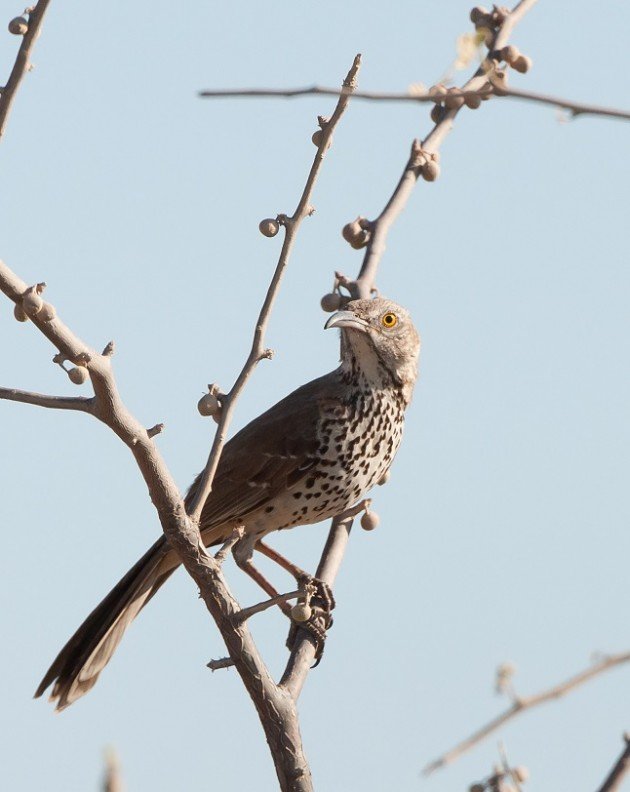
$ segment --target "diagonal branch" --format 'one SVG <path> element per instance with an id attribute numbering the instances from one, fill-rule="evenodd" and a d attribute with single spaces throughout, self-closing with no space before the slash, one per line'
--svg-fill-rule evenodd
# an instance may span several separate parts
<path id="1" fill-rule="evenodd" d="M 19 402 L 53 409 L 72 410 L 93 413 L 94 400 L 92 398 L 76 397 L 64 397 L 42 394 L 14 389 L 0 387 L 0 399 Z"/>
<path id="2" fill-rule="evenodd" d="M 319 145 L 304 188 L 296 209 L 292 216 L 279 215 L 277 220 L 285 229 L 284 239 L 278 262 L 257 321 L 250 353 L 241 371 L 229 393 L 221 397 L 221 416 L 209 457 L 198 486 L 189 501 L 189 514 L 197 522 L 204 504 L 212 489 L 212 482 L 217 469 L 236 401 L 254 369 L 260 360 L 270 357 L 272 353 L 264 348 L 264 339 L 270 316 L 279 288 L 282 277 L 286 269 L 298 229 L 303 220 L 313 212 L 309 202 L 334 130 L 348 104 L 350 96 L 356 85 L 356 77 L 360 67 L 361 56 L 357 55 L 343 83 L 344 92 L 339 98 L 333 114 L 322 130 Z"/>
<path id="3" fill-rule="evenodd" d="M 630 735 L 626 734 L 624 736 L 625 748 L 603 783 L 596 792 L 618 792 L 621 788 L 624 778 L 630 770 Z"/>
<path id="4" fill-rule="evenodd" d="M 524 711 L 561 697 L 595 677 L 612 668 L 630 661 L 630 652 L 614 655 L 606 656 L 592 666 L 549 689 L 528 697 L 515 697 L 511 706 L 502 713 L 474 732 L 467 738 L 426 766 L 423 770 L 424 775 L 428 775 L 454 761 L 492 733 Z"/>
<path id="5" fill-rule="evenodd" d="M 39 36 L 44 16 L 48 7 L 50 0 L 41 0 L 28 12 L 28 29 L 24 36 L 17 55 L 16 60 L 7 83 L 2 89 L 0 95 L 0 138 L 4 134 L 9 114 L 13 104 L 17 91 L 24 76 L 31 66 L 30 57 L 35 42 Z"/>

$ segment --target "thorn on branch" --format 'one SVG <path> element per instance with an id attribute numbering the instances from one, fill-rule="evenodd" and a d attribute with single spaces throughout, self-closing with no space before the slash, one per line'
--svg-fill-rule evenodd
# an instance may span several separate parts
<path id="1" fill-rule="evenodd" d="M 236 664 L 231 658 L 227 657 L 216 660 L 212 659 L 207 664 L 207 666 L 212 672 L 222 669 L 228 668 L 233 666 Z"/>
<path id="2" fill-rule="evenodd" d="M 115 346 L 114 341 L 109 341 L 103 350 L 101 354 L 105 357 L 109 357 L 113 356 L 115 350 Z"/>
<path id="3" fill-rule="evenodd" d="M 165 423 L 159 423 L 146 430 L 149 438 L 151 438 L 163 432 L 165 428 Z"/>
<path id="4" fill-rule="evenodd" d="M 273 359 L 275 353 L 273 349 L 269 348 L 265 348 L 260 354 L 258 358 L 259 361 L 265 359 L 269 360 Z"/>

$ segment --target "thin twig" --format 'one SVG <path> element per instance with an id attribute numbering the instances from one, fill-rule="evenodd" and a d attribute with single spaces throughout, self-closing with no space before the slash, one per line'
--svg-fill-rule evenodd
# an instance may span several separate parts
<path id="1" fill-rule="evenodd" d="M 236 665 L 233 659 L 229 657 L 219 659 L 215 660 L 211 660 L 207 663 L 207 667 L 213 672 L 217 670 L 225 669 Z"/>
<path id="2" fill-rule="evenodd" d="M 359 275 L 356 281 L 346 281 L 352 298 L 368 298 L 374 288 L 377 270 L 385 249 L 386 240 L 391 226 L 406 205 L 408 199 L 423 169 L 418 160 L 419 154 L 437 155 L 440 145 L 451 130 L 459 109 L 445 109 L 445 113 L 422 142 L 414 141 L 411 148 L 411 153 L 403 172 L 393 193 L 382 212 L 370 225 L 370 236 L 365 252 Z M 514 27 L 538 0 L 521 0 L 507 16 L 497 31 L 489 47 L 490 52 L 498 50 L 505 46 Z M 485 90 L 488 84 L 488 76 L 482 64 L 462 88 L 464 92 Z"/>
<path id="3" fill-rule="evenodd" d="M 506 97 L 551 106 L 568 111 L 573 116 L 590 115 L 614 118 L 624 120 L 630 120 L 630 111 L 622 109 L 575 101 L 552 95 L 506 87 L 502 98 Z M 345 92 L 333 88 L 315 85 L 307 87 L 287 89 L 272 89 L 264 88 L 203 90 L 198 95 L 203 98 L 291 98 L 323 95 L 328 96 L 339 96 Z M 416 91 L 412 89 L 406 92 L 384 92 L 356 91 L 353 95 L 355 99 L 377 102 L 387 102 L 415 104 L 436 102 L 436 96 L 428 91 Z M 454 94 L 466 98 L 480 96 L 495 95 L 493 91 L 487 88 L 483 88 L 476 90 L 462 90 Z"/>
<path id="4" fill-rule="evenodd" d="M 630 735 L 624 734 L 625 747 L 621 755 L 611 770 L 609 774 L 597 792 L 617 792 L 621 787 L 624 778 L 630 770 Z"/>
<path id="5" fill-rule="evenodd" d="M 95 402 L 93 398 L 77 397 L 65 397 L 49 395 L 9 388 L 0 387 L 0 399 L 19 402 L 54 409 L 69 410 L 73 410 L 91 413 Z"/>
<path id="6" fill-rule="evenodd" d="M 274 606 L 299 597 L 304 595 L 304 591 L 300 589 L 278 595 L 269 599 L 243 609 L 236 616 L 237 621 L 244 621 L 256 614 L 264 611 Z"/>
<path id="7" fill-rule="evenodd" d="M 283 274 L 287 266 L 300 223 L 314 211 L 309 203 L 324 157 L 329 146 L 333 131 L 347 107 L 351 93 L 356 83 L 356 77 L 360 67 L 361 57 L 357 55 L 343 83 L 346 90 L 339 98 L 335 109 L 329 121 L 325 124 L 317 151 L 302 194 L 295 211 L 291 217 L 283 216 L 278 218 L 286 231 L 278 262 L 257 321 L 250 353 L 230 392 L 221 398 L 222 410 L 220 419 L 207 463 L 195 492 L 190 495 L 188 506 L 188 512 L 193 520 L 198 521 L 204 504 L 212 489 L 212 485 L 236 402 L 252 372 L 260 360 L 269 356 L 264 347 L 264 337 Z"/>
<path id="8" fill-rule="evenodd" d="M 517 697 L 509 708 L 476 731 L 467 738 L 426 766 L 423 770 L 424 775 L 428 775 L 440 768 L 454 761 L 499 728 L 522 712 L 563 696 L 567 693 L 606 671 L 612 668 L 630 661 L 630 652 L 614 655 L 606 656 L 588 668 L 553 687 L 540 693 L 526 697 Z"/>
<path id="9" fill-rule="evenodd" d="M 28 15 L 28 29 L 22 40 L 12 71 L 6 84 L 2 89 L 0 96 L 0 138 L 4 134 L 9 114 L 15 98 L 17 90 L 24 76 L 31 66 L 30 61 L 30 54 L 39 35 L 44 16 L 48 7 L 50 0 L 41 0 L 31 9 Z"/>
<path id="10" fill-rule="evenodd" d="M 113 747 L 109 747 L 105 752 L 105 770 L 102 787 L 102 792 L 123 792 L 124 788 L 120 764 L 117 754 Z"/>

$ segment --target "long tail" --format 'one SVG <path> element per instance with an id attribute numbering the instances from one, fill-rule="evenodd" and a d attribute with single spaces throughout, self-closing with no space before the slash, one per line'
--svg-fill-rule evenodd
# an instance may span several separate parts
<path id="1" fill-rule="evenodd" d="M 90 690 L 96 682 L 100 673 L 109 661 L 128 626 L 176 568 L 179 562 L 163 536 L 147 552 L 125 575 L 105 598 L 90 614 L 59 653 L 37 689 L 34 697 L 40 697 L 49 686 L 54 683 L 50 700 L 56 703 L 56 709 L 60 712 Z"/>

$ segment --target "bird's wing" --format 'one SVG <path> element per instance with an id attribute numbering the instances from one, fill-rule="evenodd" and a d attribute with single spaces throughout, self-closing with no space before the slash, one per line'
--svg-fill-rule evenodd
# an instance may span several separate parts
<path id="1" fill-rule="evenodd" d="M 299 388 L 241 429 L 224 447 L 211 492 L 203 508 L 200 521 L 202 530 L 234 520 L 243 519 L 254 511 L 262 507 L 283 489 L 293 487 L 305 478 L 314 462 L 318 445 L 317 426 L 321 417 L 342 406 L 343 385 L 338 369 Z M 199 475 L 191 486 L 187 498 L 193 496 L 200 479 Z"/>

